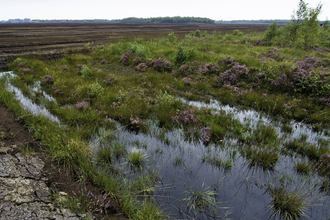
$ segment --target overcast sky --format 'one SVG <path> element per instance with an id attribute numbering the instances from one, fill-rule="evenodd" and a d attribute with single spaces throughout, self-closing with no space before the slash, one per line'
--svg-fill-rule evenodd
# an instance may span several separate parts
<path id="1" fill-rule="evenodd" d="M 243 19 L 247 20 L 264 19 L 290 19 L 293 12 L 297 7 L 299 0 L 205 0 L 107 0 L 16 0 L 0 0 L 0 20 L 6 20 L 15 18 L 46 19 L 120 19 L 128 17 L 140 17 L 144 18 L 151 17 L 176 16 L 184 16 L 205 17 L 217 20 L 238 20 Z M 328 17 L 330 20 L 330 1 L 323 1 L 322 13 L 319 17 L 320 20 L 324 20 Z M 313 9 L 320 1 L 318 0 L 305 0 Z"/>

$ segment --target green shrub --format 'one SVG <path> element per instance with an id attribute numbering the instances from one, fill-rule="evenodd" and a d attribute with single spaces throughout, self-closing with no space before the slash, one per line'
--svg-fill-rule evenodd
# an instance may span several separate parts
<path id="1" fill-rule="evenodd" d="M 177 65 L 181 65 L 188 61 L 191 57 L 192 57 L 193 53 L 192 49 L 186 47 L 180 46 L 177 51 L 172 58 L 173 62 Z"/>
<path id="2" fill-rule="evenodd" d="M 88 66 L 84 65 L 82 68 L 81 73 L 82 74 L 81 77 L 85 79 L 89 79 L 94 78 L 95 74 L 92 72 Z"/>
<path id="3" fill-rule="evenodd" d="M 272 41 L 273 37 L 274 39 L 275 37 L 278 33 L 278 27 L 277 22 L 274 23 L 268 26 L 267 31 L 266 29 L 265 35 L 263 39 L 265 41 Z"/>

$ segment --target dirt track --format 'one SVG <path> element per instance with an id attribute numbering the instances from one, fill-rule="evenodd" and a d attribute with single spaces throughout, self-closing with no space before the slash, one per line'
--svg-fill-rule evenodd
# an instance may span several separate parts
<path id="1" fill-rule="evenodd" d="M 242 31 L 245 30 L 262 31 L 266 29 L 269 25 L 257 24 L 125 24 L 103 23 L 24 23 L 20 24 L 0 24 L 0 67 L 18 57 L 21 56 L 35 57 L 43 59 L 55 59 L 61 57 L 64 53 L 73 52 L 84 45 L 88 42 L 94 42 L 94 45 L 117 41 L 120 39 L 127 39 L 137 37 L 152 38 L 158 36 L 163 36 L 173 32 L 178 36 L 182 36 L 190 32 L 198 29 L 202 31 L 214 32 L 212 31 L 230 32 L 237 29 Z"/>

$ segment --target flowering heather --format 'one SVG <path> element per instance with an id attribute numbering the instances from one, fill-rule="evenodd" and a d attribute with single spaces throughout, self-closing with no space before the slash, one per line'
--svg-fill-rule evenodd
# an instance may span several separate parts
<path id="1" fill-rule="evenodd" d="M 103 81 L 105 85 L 110 85 L 116 82 L 118 80 L 112 76 L 111 76 L 109 77 L 105 80 L 103 80 Z"/>
<path id="2" fill-rule="evenodd" d="M 139 64 L 143 62 L 143 60 L 138 56 L 136 57 L 135 57 L 133 61 L 135 64 Z"/>
<path id="3" fill-rule="evenodd" d="M 25 68 L 24 67 L 23 72 L 31 72 L 31 69 L 27 68 Z"/>
<path id="4" fill-rule="evenodd" d="M 85 65 L 82 64 L 77 64 L 77 67 L 81 68 Z"/>
<path id="5" fill-rule="evenodd" d="M 290 103 L 290 102 L 286 104 L 284 104 L 284 108 L 286 109 L 290 109 L 289 110 L 294 107 L 295 107 L 295 105 Z"/>
<path id="6" fill-rule="evenodd" d="M 190 85 L 191 81 L 191 79 L 187 77 L 186 77 L 182 79 L 183 83 L 186 85 Z"/>
<path id="7" fill-rule="evenodd" d="M 51 75 L 45 75 L 40 84 L 44 86 L 48 85 L 52 85 L 54 83 Z"/>
<path id="8" fill-rule="evenodd" d="M 195 110 L 194 109 L 190 109 L 188 110 L 180 111 L 180 113 L 178 115 L 171 117 L 172 121 L 176 123 L 181 123 L 179 122 L 186 124 L 193 124 L 198 122 L 195 118 L 194 120 L 194 116 Z"/>
<path id="9" fill-rule="evenodd" d="M 320 97 L 320 102 L 324 104 L 325 106 L 330 107 L 330 97 L 327 98 L 323 97 L 321 99 Z"/>
<path id="10" fill-rule="evenodd" d="M 60 89 L 55 89 L 54 93 L 57 94 L 63 94 L 63 91 Z"/>
<path id="11" fill-rule="evenodd" d="M 24 67 L 25 63 L 21 62 L 17 65 L 20 67 Z"/>
<path id="12" fill-rule="evenodd" d="M 94 195 L 91 191 L 87 191 L 86 187 L 85 189 L 78 190 L 77 195 L 75 192 L 71 192 L 73 193 L 73 200 L 78 208 L 87 212 L 86 215 L 100 215 L 107 214 L 112 212 L 113 206 L 110 204 L 111 200 L 109 199 L 107 194 Z"/>
<path id="13" fill-rule="evenodd" d="M 109 63 L 104 59 L 102 59 L 101 62 L 101 64 L 104 64 Z"/>
<path id="14" fill-rule="evenodd" d="M 179 71 L 178 69 L 178 74 L 185 76 L 189 76 L 194 74 L 203 75 L 218 74 L 219 71 L 217 65 L 212 63 L 206 64 L 202 62 L 196 61 L 192 62 L 190 62 L 180 66 Z"/>
<path id="15" fill-rule="evenodd" d="M 208 64 L 201 63 L 201 64 L 198 69 L 197 72 L 197 74 L 202 75 L 218 74 L 219 71 L 217 65 L 215 64 L 210 63 Z"/>
<path id="16" fill-rule="evenodd" d="M 120 60 L 120 63 L 121 61 L 124 65 L 128 65 L 129 63 L 129 59 L 132 54 L 132 53 L 133 52 L 129 51 L 125 53 Z"/>
<path id="17" fill-rule="evenodd" d="M 137 71 L 139 71 L 144 72 L 148 67 L 145 63 L 142 63 L 138 64 L 135 68 Z"/>
<path id="18" fill-rule="evenodd" d="M 230 68 L 236 61 L 236 59 L 232 57 L 226 57 L 228 58 L 220 59 L 219 59 L 218 63 L 220 67 L 221 70 L 224 71 Z"/>
<path id="19" fill-rule="evenodd" d="M 240 65 L 237 61 L 231 68 L 220 74 L 220 76 L 214 84 L 215 87 L 221 87 L 224 85 L 237 85 L 237 84 L 239 81 L 240 80 L 248 77 L 249 75 L 249 69 L 244 65 Z"/>
<path id="20" fill-rule="evenodd" d="M 203 137 L 203 140 L 204 144 L 208 144 L 210 140 L 210 136 L 206 135 Z"/>
<path id="21" fill-rule="evenodd" d="M 270 60 L 277 61 L 281 61 L 285 58 L 281 56 L 280 55 L 280 50 L 275 48 L 274 50 L 270 50 L 267 52 L 262 53 L 261 56 L 264 57 L 268 58 Z"/>
<path id="22" fill-rule="evenodd" d="M 67 70 L 68 69 L 67 65 L 62 65 L 58 68 L 61 70 Z"/>
<path id="23" fill-rule="evenodd" d="M 191 62 L 181 65 L 179 69 L 178 70 L 178 74 L 184 76 L 189 76 L 194 74 L 197 73 L 199 68 L 202 63 L 203 62 L 193 61 L 195 62 Z"/>
<path id="24" fill-rule="evenodd" d="M 168 61 L 167 61 L 162 58 L 158 58 L 155 62 L 154 61 L 153 68 L 159 72 L 163 72 L 171 67 L 171 63 Z"/>
<path id="25" fill-rule="evenodd" d="M 83 109 L 84 110 L 88 108 L 89 107 L 89 103 L 84 101 L 82 102 L 77 102 L 75 105 L 76 108 L 79 109 Z"/>
<path id="26" fill-rule="evenodd" d="M 92 70 L 97 71 L 99 70 L 99 68 L 95 68 Z"/>
<path id="27" fill-rule="evenodd" d="M 146 126 L 146 124 L 143 120 L 138 117 L 133 117 L 131 114 L 130 121 L 130 129 L 138 131 L 141 128 Z"/>
<path id="28" fill-rule="evenodd" d="M 154 60 L 153 60 L 149 58 L 145 61 L 147 62 L 145 62 L 148 67 L 152 67 L 154 63 Z"/>

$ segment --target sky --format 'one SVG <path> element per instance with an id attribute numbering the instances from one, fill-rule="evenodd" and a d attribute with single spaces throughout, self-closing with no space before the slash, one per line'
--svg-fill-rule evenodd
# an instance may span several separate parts
<path id="1" fill-rule="evenodd" d="M 0 20 L 5 20 L 17 18 L 44 19 L 120 19 L 128 17 L 137 17 L 146 18 L 150 17 L 179 16 L 183 16 L 206 17 L 215 20 L 247 20 L 270 19 L 291 19 L 294 10 L 297 10 L 299 0 L 199 0 L 107 0 L 16 0 L 0 0 Z M 330 19 L 330 1 L 323 2 L 322 12 L 318 20 Z M 315 8 L 320 1 L 318 0 L 304 0 L 310 7 Z"/>

